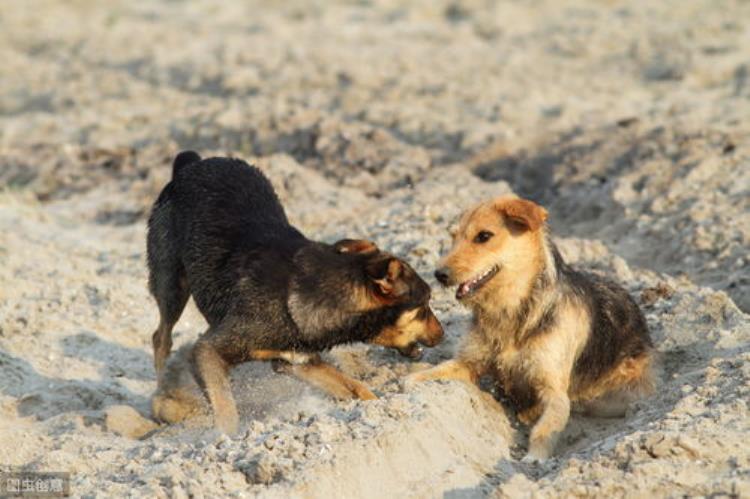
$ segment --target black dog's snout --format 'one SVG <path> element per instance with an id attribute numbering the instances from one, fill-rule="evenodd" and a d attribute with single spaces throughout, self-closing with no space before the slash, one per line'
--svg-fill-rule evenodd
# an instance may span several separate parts
<path id="1" fill-rule="evenodd" d="M 444 268 L 440 268 L 435 271 L 434 275 L 437 280 L 442 284 L 444 285 L 448 285 L 450 277 L 448 270 Z"/>

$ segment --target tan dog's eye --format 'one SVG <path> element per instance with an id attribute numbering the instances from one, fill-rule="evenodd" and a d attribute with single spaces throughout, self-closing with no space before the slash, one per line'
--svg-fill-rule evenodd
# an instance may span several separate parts
<path id="1" fill-rule="evenodd" d="M 480 244 L 485 243 L 491 239 L 494 235 L 492 232 L 486 231 L 481 231 L 474 237 L 474 242 Z"/>

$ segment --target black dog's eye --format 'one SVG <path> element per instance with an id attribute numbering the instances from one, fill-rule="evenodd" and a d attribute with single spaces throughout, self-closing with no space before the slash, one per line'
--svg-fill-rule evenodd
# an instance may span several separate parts
<path id="1" fill-rule="evenodd" d="M 476 243 L 484 243 L 490 240 L 494 235 L 492 232 L 486 231 L 481 231 L 475 236 L 474 241 Z"/>

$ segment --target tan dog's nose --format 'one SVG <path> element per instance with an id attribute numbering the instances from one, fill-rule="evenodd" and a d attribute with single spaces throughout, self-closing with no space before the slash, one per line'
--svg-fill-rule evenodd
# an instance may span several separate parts
<path id="1" fill-rule="evenodd" d="M 447 267 L 443 267 L 437 269 L 434 274 L 435 278 L 443 285 L 445 286 L 449 285 L 450 279 L 450 271 Z"/>

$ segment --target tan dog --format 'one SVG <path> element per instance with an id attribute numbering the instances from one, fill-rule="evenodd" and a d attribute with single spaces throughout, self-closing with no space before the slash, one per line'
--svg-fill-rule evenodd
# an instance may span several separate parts
<path id="1" fill-rule="evenodd" d="M 634 396 L 652 390 L 652 346 L 646 322 L 639 308 L 623 288 L 598 276 L 574 270 L 566 264 L 550 238 L 546 227 L 547 211 L 531 201 L 512 197 L 501 197 L 477 206 L 463 215 L 450 252 L 441 261 L 435 276 L 445 286 L 457 285 L 456 298 L 473 311 L 474 324 L 456 358 L 428 370 L 411 374 L 406 383 L 435 379 L 456 379 L 474 383 L 484 374 L 494 375 L 514 403 L 521 421 L 532 426 L 527 460 L 544 460 L 552 454 L 557 437 L 568 422 L 572 402 L 580 403 L 583 409 L 601 416 L 623 416 L 628 403 Z"/>

